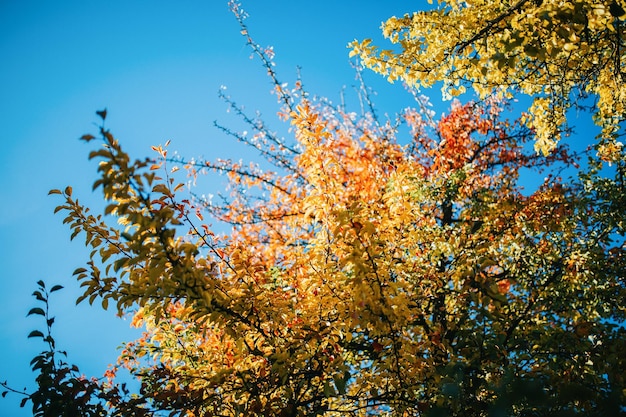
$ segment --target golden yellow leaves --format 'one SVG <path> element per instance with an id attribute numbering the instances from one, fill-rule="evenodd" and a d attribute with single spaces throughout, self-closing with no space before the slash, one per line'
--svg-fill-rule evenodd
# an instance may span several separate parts
<path id="1" fill-rule="evenodd" d="M 619 161 L 623 161 L 625 157 L 624 152 L 624 148 L 623 143 L 615 140 L 607 140 L 599 144 L 597 149 L 597 153 L 601 160 L 605 161 L 610 165 Z"/>
<path id="2" fill-rule="evenodd" d="M 559 140 L 559 136 L 555 136 L 554 130 L 554 126 L 562 126 L 566 121 L 565 113 L 566 109 L 562 106 L 556 106 L 550 99 L 543 97 L 534 99 L 529 109 L 529 120 L 523 119 L 524 122 L 535 131 L 536 138 L 535 141 L 535 150 L 545 156 L 549 155 L 556 147 Z"/>
<path id="3" fill-rule="evenodd" d="M 499 2 L 468 3 L 457 1 L 442 2 L 438 9 L 390 19 L 383 25 L 383 34 L 393 43 L 399 45 L 401 51 L 379 50 L 368 40 L 350 43 L 351 56 L 358 55 L 365 66 L 388 77 L 390 81 L 401 79 L 410 85 L 428 87 L 439 81 L 443 82 L 443 95 L 447 99 L 463 92 L 466 85 L 471 85 L 481 98 L 495 92 L 507 95 L 520 91 L 535 98 L 525 121 L 537 134 L 536 150 L 545 156 L 555 148 L 566 125 L 565 115 L 568 108 L 576 105 L 576 96 L 584 92 L 597 95 L 596 122 L 603 128 L 602 137 L 608 138 L 614 135 L 623 119 L 626 94 L 622 64 L 626 59 L 625 48 L 619 46 L 623 39 L 624 23 L 623 7 L 613 1 L 594 2 L 588 1 L 563 2 L 545 0 L 541 2 L 521 1 L 511 5 Z"/>
<path id="4" fill-rule="evenodd" d="M 158 145 L 160 146 L 152 146 L 151 149 L 159 154 L 160 157 L 164 159 L 167 157 L 167 149 L 163 149 L 168 147 L 170 143 L 169 139 L 165 144 L 164 146 Z"/>

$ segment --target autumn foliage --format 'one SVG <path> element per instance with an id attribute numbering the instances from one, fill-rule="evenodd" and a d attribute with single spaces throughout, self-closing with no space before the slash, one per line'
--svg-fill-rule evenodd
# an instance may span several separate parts
<path id="1" fill-rule="evenodd" d="M 352 43 L 352 54 L 360 56 L 366 66 L 387 76 L 390 81 L 401 80 L 411 85 L 430 87 L 441 81 L 444 96 L 453 97 L 463 93 L 468 86 L 483 98 L 495 93 L 511 96 L 519 92 L 531 96 L 532 102 L 524 122 L 536 131 L 536 149 L 547 155 L 556 145 L 563 131 L 568 129 L 568 109 L 591 105 L 596 123 L 602 127 L 602 140 L 613 145 L 617 136 L 622 134 L 626 101 L 625 75 L 626 49 L 624 44 L 626 9 L 625 0 L 566 0 L 469 1 L 443 0 L 428 9 L 399 17 L 393 16 L 383 24 L 383 34 L 394 46 L 383 49 L 373 46 L 369 39 Z"/>
<path id="2" fill-rule="evenodd" d="M 502 117 L 506 103 L 496 97 L 469 103 L 452 102 L 448 112 L 436 120 L 423 97 L 392 120 L 381 120 L 369 112 L 357 114 L 310 97 L 298 80 L 291 89 L 278 81 L 269 56 L 248 36 L 241 9 L 234 7 L 248 41 L 267 67 L 281 106 L 279 116 L 291 126 L 293 138 L 279 138 L 260 121 L 242 114 L 254 132 L 248 136 L 223 128 L 258 151 L 264 162 L 250 165 L 231 161 L 186 160 L 169 154 L 168 145 L 154 146 L 154 157 L 134 161 L 102 122 L 99 141 L 89 157 L 99 162 L 96 184 L 107 204 L 102 215 L 93 215 L 74 198 L 71 188 L 51 191 L 65 199 L 59 208 L 74 236 L 82 236 L 93 250 L 89 262 L 74 273 L 84 289 L 83 299 L 132 317 L 133 325 L 146 329 L 143 338 L 127 344 L 101 388 L 111 415 L 250 416 L 368 416 L 621 415 L 626 404 L 626 333 L 624 329 L 626 258 L 624 243 L 624 159 L 614 160 L 609 173 L 594 149 L 576 156 L 561 143 L 546 157 L 531 149 L 536 136 L 525 124 Z M 186 181 L 213 172 L 226 173 L 229 193 L 218 199 L 202 198 Z M 141 382 L 141 390 L 132 402 L 110 393 L 115 389 L 114 373 L 123 366 Z M 522 188 L 520 177 L 541 171 L 546 178 L 536 186 Z M 564 170 L 577 176 L 565 181 L 559 176 Z"/>

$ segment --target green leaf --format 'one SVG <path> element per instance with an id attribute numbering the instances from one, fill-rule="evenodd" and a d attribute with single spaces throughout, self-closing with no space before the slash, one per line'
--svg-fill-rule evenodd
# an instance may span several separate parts
<path id="1" fill-rule="evenodd" d="M 335 391 L 328 381 L 325 381 L 324 384 L 324 393 L 325 397 L 332 397 L 336 395 Z"/>
<path id="2" fill-rule="evenodd" d="M 346 392 L 346 382 L 347 382 L 344 376 L 338 375 L 334 375 L 333 379 L 334 381 L 335 386 L 339 394 L 345 394 Z"/>
<path id="3" fill-rule="evenodd" d="M 30 361 L 30 365 L 32 366 L 36 363 L 45 359 L 43 355 L 39 355 L 35 357 Z"/>
<path id="4" fill-rule="evenodd" d="M 28 336 L 28 338 L 39 337 L 44 337 L 44 335 L 41 331 L 37 330 L 33 330 Z"/>
<path id="5" fill-rule="evenodd" d="M 40 301 L 44 301 L 45 303 L 46 299 L 45 298 L 40 291 L 34 291 L 32 295 L 35 296 L 36 299 Z"/>
<path id="6" fill-rule="evenodd" d="M 609 5 L 609 10 L 612 16 L 619 18 L 625 15 L 626 13 L 626 12 L 618 3 L 614 1 Z"/>
<path id="7" fill-rule="evenodd" d="M 51 293 L 59 290 L 63 289 L 64 287 L 60 285 L 56 285 L 52 287 L 50 291 Z"/>
<path id="8" fill-rule="evenodd" d="M 165 195 L 169 195 L 170 194 L 169 190 L 165 184 L 157 184 L 153 187 L 152 192 L 156 193 L 160 193 Z"/>
<path id="9" fill-rule="evenodd" d="M 33 308 L 28 312 L 27 316 L 33 315 L 33 314 L 45 316 L 45 312 L 42 308 L 36 307 L 34 308 Z"/>

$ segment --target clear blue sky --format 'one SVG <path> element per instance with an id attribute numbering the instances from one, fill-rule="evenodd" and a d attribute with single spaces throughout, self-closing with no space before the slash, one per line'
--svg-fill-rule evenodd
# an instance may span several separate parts
<path id="1" fill-rule="evenodd" d="M 182 1 L 104 1 L 66 0 L 58 1 L 0 0 L 0 212 L 0 380 L 8 379 L 16 388 L 34 387 L 28 361 L 44 347 L 38 340 L 25 338 L 31 330 L 43 327 L 36 317 L 25 317 L 34 303 L 31 294 L 38 279 L 67 287 L 52 298 L 52 310 L 57 319 L 55 333 L 60 348 L 68 350 L 70 363 L 75 363 L 88 375 L 101 375 L 117 355 L 116 346 L 139 335 L 123 321 L 97 307 L 73 306 L 80 289 L 70 274 L 87 260 L 87 252 L 79 238 L 72 243 L 61 216 L 52 214 L 60 200 L 46 195 L 50 189 L 72 185 L 79 200 L 98 206 L 99 194 L 90 192 L 96 166 L 86 160 L 89 146 L 77 140 L 83 133 L 95 133 L 96 110 L 108 107 L 107 124 L 129 152 L 138 157 L 151 155 L 150 146 L 172 140 L 171 148 L 189 156 L 223 157 L 249 157 L 211 125 L 216 120 L 238 127 L 216 95 L 220 85 L 228 85 L 229 93 L 248 109 L 260 109 L 269 121 L 274 121 L 275 98 L 268 94 L 271 87 L 257 59 L 253 61 L 225 0 Z M 421 3 L 407 0 L 367 1 L 338 1 L 250 0 L 243 4 L 250 15 L 247 24 L 259 44 L 275 46 L 277 67 L 283 81 L 293 83 L 296 66 L 301 66 L 305 83 L 311 92 L 338 100 L 340 89 L 354 84 L 354 74 L 348 60 L 346 44 L 355 38 L 380 37 L 379 23 L 391 16 L 411 11 Z M 411 101 L 398 86 L 389 86 L 376 75 L 368 77 L 380 92 L 378 99 L 382 107 L 394 112 Z M 0 400 L 0 416 L 30 416 L 29 409 L 18 409 L 19 398 L 14 395 Z"/>

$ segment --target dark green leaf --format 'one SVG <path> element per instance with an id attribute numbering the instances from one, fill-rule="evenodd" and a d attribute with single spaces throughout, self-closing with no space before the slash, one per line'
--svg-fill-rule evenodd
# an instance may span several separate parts
<path id="1" fill-rule="evenodd" d="M 44 356 L 42 355 L 38 355 L 31 360 L 30 364 L 31 366 L 37 362 L 43 360 L 44 358 Z"/>
<path id="2" fill-rule="evenodd" d="M 56 285 L 52 287 L 50 291 L 51 293 L 59 290 L 64 288 L 64 287 L 60 285 Z"/>
<path id="3" fill-rule="evenodd" d="M 345 394 L 346 392 L 346 381 L 343 377 L 339 375 L 335 375 L 333 378 L 335 386 L 339 394 Z"/>
<path id="4" fill-rule="evenodd" d="M 32 295 L 35 296 L 36 299 L 40 301 L 46 301 L 46 299 L 42 294 L 40 291 L 34 291 Z"/>
<path id="5" fill-rule="evenodd" d="M 336 395 L 336 393 L 334 389 L 329 383 L 327 380 L 324 384 L 323 392 L 324 392 L 325 397 L 332 397 Z"/>
<path id="6" fill-rule="evenodd" d="M 28 338 L 37 337 L 44 337 L 44 335 L 41 331 L 37 330 L 33 330 L 28 336 Z"/>
<path id="7" fill-rule="evenodd" d="M 612 16 L 620 18 L 626 14 L 626 11 L 618 4 L 615 1 L 610 4 L 609 9 L 610 12 Z"/>
<path id="8" fill-rule="evenodd" d="M 107 110 L 105 107 L 105 109 L 98 111 L 96 111 L 96 114 L 104 121 L 106 118 L 107 114 Z"/>
<path id="9" fill-rule="evenodd" d="M 42 308 L 36 307 L 34 308 L 33 308 L 28 312 L 27 316 L 33 315 L 33 314 L 45 316 L 45 312 Z"/>

